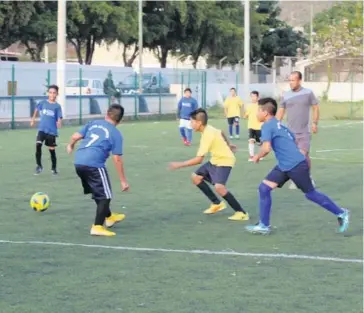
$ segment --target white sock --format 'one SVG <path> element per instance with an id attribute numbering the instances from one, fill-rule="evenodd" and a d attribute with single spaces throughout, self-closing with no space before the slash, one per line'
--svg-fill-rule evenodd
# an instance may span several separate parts
<path id="1" fill-rule="evenodd" d="M 255 145 L 254 143 L 250 143 L 249 141 L 249 153 L 251 157 L 254 156 L 255 152 L 254 149 L 255 151 Z"/>

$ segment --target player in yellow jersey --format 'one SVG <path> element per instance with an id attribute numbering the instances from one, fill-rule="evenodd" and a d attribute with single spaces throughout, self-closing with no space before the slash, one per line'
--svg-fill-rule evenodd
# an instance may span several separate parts
<path id="1" fill-rule="evenodd" d="M 197 156 L 189 160 L 182 162 L 173 162 L 168 166 L 172 170 L 201 164 L 205 156 L 210 153 L 211 157 L 209 161 L 198 168 L 192 176 L 192 181 L 205 195 L 211 202 L 210 207 L 203 212 L 206 214 L 214 214 L 226 208 L 225 203 L 219 199 L 211 189 L 207 183 L 214 185 L 216 193 L 224 199 L 232 207 L 235 212 L 233 216 L 229 217 L 230 220 L 239 221 L 244 221 L 249 220 L 249 214 L 243 210 L 240 204 L 232 194 L 226 189 L 226 183 L 236 160 L 234 154 L 236 146 L 231 145 L 221 130 L 215 128 L 207 124 L 208 118 L 206 111 L 202 109 L 198 109 L 191 113 L 191 125 L 194 130 L 201 133 L 200 146 L 197 153 Z"/>
<path id="2" fill-rule="evenodd" d="M 240 127 L 239 123 L 241 115 L 242 108 L 243 106 L 243 102 L 239 96 L 237 96 L 235 88 L 231 88 L 230 91 L 230 96 L 226 98 L 226 99 L 224 103 L 224 112 L 228 122 L 230 139 L 233 139 L 233 125 L 235 125 L 235 138 L 239 139 L 240 131 Z"/>
<path id="3" fill-rule="evenodd" d="M 244 115 L 244 118 L 248 118 L 249 144 L 248 146 L 249 150 L 249 162 L 252 162 L 255 154 L 255 146 L 256 142 L 259 146 L 260 144 L 261 130 L 262 123 L 258 120 L 257 116 L 258 108 L 259 92 L 257 91 L 252 91 L 250 95 L 251 97 L 252 102 L 247 108 Z"/>

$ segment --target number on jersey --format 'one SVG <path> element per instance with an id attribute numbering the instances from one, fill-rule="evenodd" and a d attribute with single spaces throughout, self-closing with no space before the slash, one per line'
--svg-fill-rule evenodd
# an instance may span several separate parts
<path id="1" fill-rule="evenodd" d="M 91 139 L 86 145 L 85 147 L 89 147 L 90 146 L 98 140 L 100 136 L 97 135 L 93 133 L 90 134 Z"/>

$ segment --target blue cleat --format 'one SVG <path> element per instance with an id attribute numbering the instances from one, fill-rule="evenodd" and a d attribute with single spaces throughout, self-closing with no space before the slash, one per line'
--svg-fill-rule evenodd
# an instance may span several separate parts
<path id="1" fill-rule="evenodd" d="M 350 221 L 349 220 L 350 214 L 348 209 L 343 208 L 344 212 L 342 214 L 338 215 L 338 222 L 339 226 L 338 231 L 340 233 L 346 232 L 349 226 Z"/>
<path id="2" fill-rule="evenodd" d="M 250 225 L 245 227 L 248 232 L 253 233 L 259 234 L 266 235 L 270 234 L 271 230 L 270 226 L 266 226 L 260 222 L 254 225 Z"/>

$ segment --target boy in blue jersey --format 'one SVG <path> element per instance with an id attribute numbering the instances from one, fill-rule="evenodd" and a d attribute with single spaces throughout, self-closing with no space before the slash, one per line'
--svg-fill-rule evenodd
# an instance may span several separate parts
<path id="1" fill-rule="evenodd" d="M 313 185 L 310 176 L 309 167 L 305 157 L 300 151 L 296 144 L 294 135 L 287 127 L 283 126 L 279 120 L 275 117 L 277 110 L 277 104 L 275 100 L 271 98 L 264 98 L 259 101 L 259 109 L 257 115 L 259 121 L 264 123 L 261 130 L 261 137 L 262 147 L 258 155 L 253 156 L 253 160 L 256 164 L 272 150 L 273 150 L 278 163 L 266 177 L 259 186 L 260 208 L 260 222 L 255 225 L 247 226 L 246 229 L 250 232 L 255 233 L 266 234 L 270 233 L 270 215 L 272 203 L 271 192 L 277 187 L 282 187 L 288 180 L 292 180 L 296 185 L 305 195 L 307 199 L 321 206 L 336 216 L 339 224 L 338 232 L 344 232 L 348 229 L 349 223 L 349 211 L 336 205 L 328 196 L 317 191 Z"/>
<path id="2" fill-rule="evenodd" d="M 35 123 L 35 119 L 39 111 L 40 118 L 38 126 L 38 131 L 36 139 L 36 166 L 35 175 L 40 174 L 43 170 L 42 161 L 41 163 L 42 153 L 42 149 L 43 141 L 49 149 L 52 165 L 52 172 L 54 176 L 58 174 L 57 170 L 56 145 L 56 138 L 58 135 L 58 130 L 61 126 L 62 114 L 62 110 L 60 105 L 56 101 L 58 94 L 58 86 L 54 85 L 50 85 L 48 89 L 48 100 L 44 100 L 39 103 L 34 111 L 34 113 L 30 124 L 32 128 Z"/>
<path id="3" fill-rule="evenodd" d="M 122 191 L 128 191 L 129 187 L 124 173 L 124 169 L 122 157 L 123 153 L 123 137 L 116 127 L 122 119 L 124 112 L 124 108 L 117 104 L 113 104 L 108 110 L 105 119 L 92 121 L 83 127 L 80 131 L 73 134 L 67 148 L 67 152 L 71 154 L 76 143 L 81 140 L 81 142 L 75 154 L 75 160 L 74 162 L 77 175 L 80 177 L 85 194 L 92 194 L 92 197 L 96 203 L 97 208 L 95 222 L 91 229 L 90 234 L 98 236 L 113 236 L 116 234 L 108 230 L 103 226 L 110 227 L 124 219 L 126 215 L 122 214 L 111 213 L 110 208 L 110 203 L 112 196 L 111 186 L 108 173 L 105 164 L 111 151 L 113 157 L 113 161 L 119 176 Z"/>
<path id="4" fill-rule="evenodd" d="M 191 96 L 192 92 L 190 88 L 186 88 L 184 91 L 184 95 L 178 103 L 178 108 L 177 113 L 179 120 L 179 128 L 181 136 L 185 145 L 190 147 L 192 139 L 192 133 L 193 131 L 191 125 L 190 118 L 190 114 L 198 108 L 198 104 L 196 99 Z"/>

